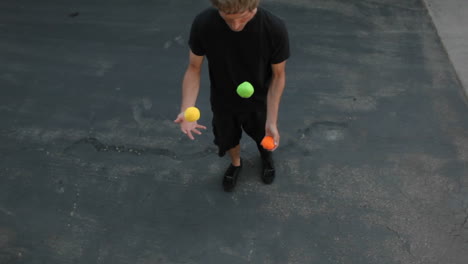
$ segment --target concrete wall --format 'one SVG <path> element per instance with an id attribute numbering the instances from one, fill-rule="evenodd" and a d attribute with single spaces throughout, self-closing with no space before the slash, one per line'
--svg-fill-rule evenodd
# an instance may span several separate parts
<path id="1" fill-rule="evenodd" d="M 439 34 L 458 75 L 461 82 L 465 90 L 466 94 L 468 94 L 468 1 L 464 0 L 424 0 L 427 7 Z"/>

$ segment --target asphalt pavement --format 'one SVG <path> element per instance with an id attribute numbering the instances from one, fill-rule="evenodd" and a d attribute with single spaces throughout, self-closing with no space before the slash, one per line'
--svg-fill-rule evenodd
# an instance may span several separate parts
<path id="1" fill-rule="evenodd" d="M 209 5 L 209 1 L 51 0 L 3 0 L 0 5 L 0 263 L 54 264 L 81 263 L 144 264 L 200 263 L 441 264 L 466 264 L 468 256 L 468 102 L 463 84 L 465 76 L 455 60 L 463 49 L 453 50 L 449 42 L 457 43 L 437 20 L 437 14 L 451 15 L 442 11 L 442 2 L 414 0 L 291 0 L 263 0 L 262 6 L 283 18 L 289 30 L 292 54 L 287 63 L 287 82 L 280 108 L 279 125 L 282 145 L 275 151 L 277 178 L 272 185 L 262 184 L 260 177 L 260 160 L 254 143 L 245 135 L 242 140 L 243 169 L 235 192 L 224 193 L 220 180 L 229 163 L 228 158 L 218 158 L 213 142 L 206 63 L 202 73 L 202 86 L 197 104 L 201 112 L 200 122 L 209 129 L 193 141 L 185 137 L 173 122 L 179 110 L 181 82 L 188 60 L 188 34 L 193 17 Z M 463 30 L 456 20 L 446 28 Z"/>

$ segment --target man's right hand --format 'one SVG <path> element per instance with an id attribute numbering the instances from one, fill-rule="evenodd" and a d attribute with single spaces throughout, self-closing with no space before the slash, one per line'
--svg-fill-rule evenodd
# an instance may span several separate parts
<path id="1" fill-rule="evenodd" d="M 194 140 L 194 136 L 191 134 L 194 133 L 200 135 L 202 134 L 199 129 L 205 129 L 206 131 L 206 127 L 202 125 L 199 125 L 196 121 L 194 122 L 190 122 L 186 121 L 184 117 L 184 113 L 180 113 L 174 121 L 176 123 L 180 124 L 180 128 L 182 132 L 188 136 L 191 140 Z"/>

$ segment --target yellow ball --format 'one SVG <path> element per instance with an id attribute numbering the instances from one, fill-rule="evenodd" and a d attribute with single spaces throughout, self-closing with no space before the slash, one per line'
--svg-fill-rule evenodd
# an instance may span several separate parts
<path id="1" fill-rule="evenodd" d="M 194 107 L 189 107 L 185 110 L 184 115 L 184 117 L 186 121 L 190 122 L 194 122 L 198 120 L 200 117 L 200 112 L 198 108 Z"/>

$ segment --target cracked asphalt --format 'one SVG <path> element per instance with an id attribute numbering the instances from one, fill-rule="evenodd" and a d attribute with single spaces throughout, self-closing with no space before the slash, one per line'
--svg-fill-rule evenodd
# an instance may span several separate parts
<path id="1" fill-rule="evenodd" d="M 179 109 L 181 80 L 187 63 L 189 26 L 196 13 L 209 5 L 209 1 L 111 1 L 5 0 L 0 6 L 0 264 L 79 263 L 145 264 L 150 263 L 247 263 L 466 264 L 468 254 L 468 100 L 424 4 L 421 0 L 346 1 L 342 0 L 264 0 L 261 5 L 284 18 L 289 29 L 292 55 L 287 66 L 287 83 L 280 110 L 279 125 L 282 141 L 275 155 L 278 176 L 273 185 L 263 185 L 260 179 L 260 162 L 255 144 L 247 137 L 242 138 L 244 166 L 236 190 L 232 193 L 222 192 L 221 176 L 228 164 L 227 159 L 217 157 L 211 134 L 207 70 L 203 71 L 202 87 L 197 104 L 201 112 L 200 122 L 209 129 L 194 141 L 187 139 L 173 122 Z"/>

